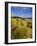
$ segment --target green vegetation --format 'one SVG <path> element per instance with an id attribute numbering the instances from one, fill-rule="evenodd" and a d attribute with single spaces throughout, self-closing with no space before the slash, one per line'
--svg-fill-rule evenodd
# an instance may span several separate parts
<path id="1" fill-rule="evenodd" d="M 15 17 L 11 18 L 11 39 L 23 39 L 32 38 L 32 27 L 31 29 L 32 25 L 32 20 L 28 21 L 30 20 L 24 20 L 20 18 L 13 18 Z"/>

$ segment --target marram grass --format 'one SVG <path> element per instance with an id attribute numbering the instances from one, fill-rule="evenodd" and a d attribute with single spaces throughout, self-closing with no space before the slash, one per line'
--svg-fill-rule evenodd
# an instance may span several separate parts
<path id="1" fill-rule="evenodd" d="M 27 26 L 27 23 L 29 22 L 29 23 L 32 23 L 32 20 L 28 21 L 28 20 L 23 20 L 19 18 L 11 18 L 11 39 L 28 39 L 28 38 L 32 38 L 32 28 L 28 28 L 33 25 L 31 24 Z M 29 26 L 29 27 L 28 27 Z"/>

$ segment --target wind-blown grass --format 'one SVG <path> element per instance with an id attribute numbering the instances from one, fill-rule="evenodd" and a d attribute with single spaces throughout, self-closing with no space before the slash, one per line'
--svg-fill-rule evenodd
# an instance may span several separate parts
<path id="1" fill-rule="evenodd" d="M 27 25 L 28 22 L 32 23 L 32 22 L 27 20 L 23 20 L 19 18 L 11 18 L 11 39 L 23 39 L 32 38 L 32 28 L 28 28 Z M 32 26 L 32 25 L 31 24 L 31 26 Z"/>

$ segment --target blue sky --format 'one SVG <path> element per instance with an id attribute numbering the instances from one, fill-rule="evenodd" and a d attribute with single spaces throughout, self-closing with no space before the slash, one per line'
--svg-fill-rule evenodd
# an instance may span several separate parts
<path id="1" fill-rule="evenodd" d="M 32 7 L 20 7 L 12 6 L 11 9 L 11 16 L 14 16 L 26 18 L 32 18 Z"/>

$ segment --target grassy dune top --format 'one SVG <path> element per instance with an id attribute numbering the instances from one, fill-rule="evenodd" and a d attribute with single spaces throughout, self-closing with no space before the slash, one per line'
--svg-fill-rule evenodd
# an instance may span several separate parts
<path id="1" fill-rule="evenodd" d="M 11 39 L 23 39 L 32 38 L 32 20 L 28 20 L 20 18 L 11 17 Z"/>

